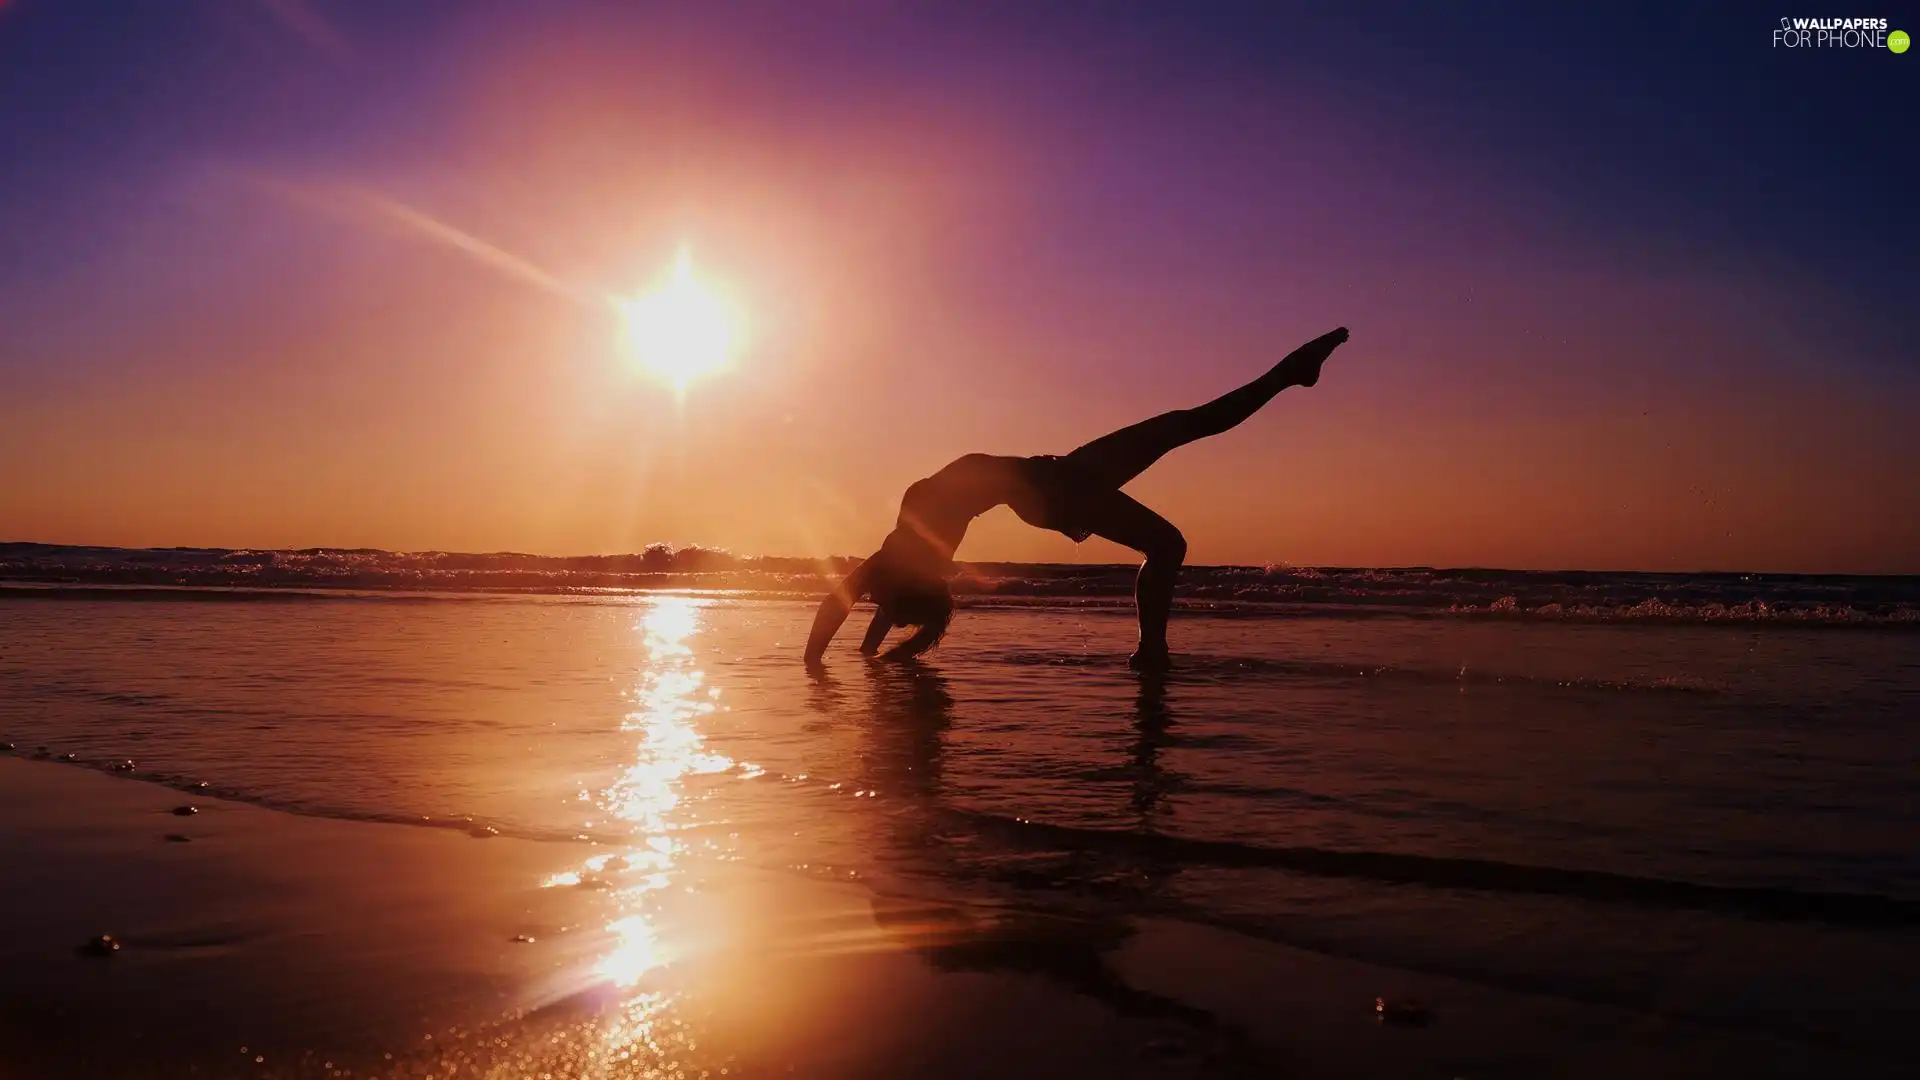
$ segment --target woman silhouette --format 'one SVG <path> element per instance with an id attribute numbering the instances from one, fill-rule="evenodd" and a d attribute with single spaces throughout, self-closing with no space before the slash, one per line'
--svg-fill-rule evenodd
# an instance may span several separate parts
<path id="1" fill-rule="evenodd" d="M 857 600 L 869 595 L 879 608 L 860 648 L 873 654 L 894 626 L 914 626 L 916 631 L 887 654 L 893 657 L 916 656 L 937 644 L 951 621 L 953 601 L 945 579 L 953 570 L 953 556 L 973 518 L 1003 503 L 1030 525 L 1063 533 L 1079 542 L 1094 534 L 1139 551 L 1145 558 L 1135 586 L 1141 641 L 1130 662 L 1138 670 L 1168 665 L 1167 627 L 1176 576 L 1186 552 L 1186 541 L 1177 527 L 1119 490 L 1171 450 L 1242 424 L 1287 386 L 1314 386 L 1330 353 L 1349 338 L 1341 327 L 1298 348 L 1258 379 L 1196 408 L 1164 413 L 1089 442 L 1065 456 L 1009 457 L 970 453 L 907 488 L 896 526 L 878 551 L 847 575 L 819 606 L 805 651 L 806 662 L 816 664 Z"/>

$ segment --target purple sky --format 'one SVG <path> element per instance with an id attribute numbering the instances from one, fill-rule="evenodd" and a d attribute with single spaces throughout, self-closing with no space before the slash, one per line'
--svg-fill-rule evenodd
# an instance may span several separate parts
<path id="1" fill-rule="evenodd" d="M 1919 98 L 1920 58 L 1877 50 L 1775 50 L 1772 15 L 1609 6 L 1584 15 L 1364 4 L 1304 15 L 1273 5 L 675 5 L 295 2 L 86 5 L 15 0 L 0 12 L 0 405 L 0 538 L 85 543 L 617 551 L 660 540 L 792 555 L 863 553 L 886 531 L 904 486 L 964 452 L 1060 453 L 1117 425 L 1213 397 L 1335 324 L 1354 330 L 1318 388 L 1290 392 L 1239 431 L 1173 455 L 1128 490 L 1184 527 L 1195 561 L 1920 572 L 1920 437 L 1914 432 L 1917 150 L 1890 120 Z M 675 396 L 624 357 L 606 298 L 641 288 L 683 247 L 739 303 L 748 336 L 730 371 Z M 1028 529 L 998 510 L 978 524 L 962 557 L 1110 560 L 1123 551 Z"/>

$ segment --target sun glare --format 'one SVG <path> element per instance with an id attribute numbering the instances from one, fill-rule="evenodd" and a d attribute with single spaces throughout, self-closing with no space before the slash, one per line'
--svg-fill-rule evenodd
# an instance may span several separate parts
<path id="1" fill-rule="evenodd" d="M 739 340 L 739 320 L 723 296 L 696 276 L 689 252 L 680 251 L 667 280 L 653 291 L 622 304 L 627 345 L 640 365 L 683 392 L 694 379 L 723 370 Z"/>

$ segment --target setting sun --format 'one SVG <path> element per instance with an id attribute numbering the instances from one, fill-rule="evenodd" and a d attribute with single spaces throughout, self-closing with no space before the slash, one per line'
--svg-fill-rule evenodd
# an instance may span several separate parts
<path id="1" fill-rule="evenodd" d="M 723 370 L 738 342 L 739 318 L 721 294 L 694 274 L 690 253 L 681 250 L 666 281 L 649 293 L 622 303 L 626 344 L 641 365 L 683 392 L 694 379 Z"/>

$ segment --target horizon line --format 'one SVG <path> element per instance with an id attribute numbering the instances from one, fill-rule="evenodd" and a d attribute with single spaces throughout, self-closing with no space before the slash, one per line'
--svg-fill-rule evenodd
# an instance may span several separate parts
<path id="1" fill-rule="evenodd" d="M 414 556 L 434 555 L 485 558 L 518 558 L 544 560 L 619 559 L 644 558 L 650 551 L 663 550 L 671 557 L 692 553 L 749 561 L 832 563 L 864 561 L 865 556 L 831 555 L 826 556 L 745 554 L 731 549 L 700 544 L 673 545 L 663 542 L 651 543 L 636 551 L 621 551 L 556 554 L 509 550 L 473 551 L 434 548 L 402 549 L 367 546 L 320 545 L 296 547 L 83 544 L 24 540 L 0 540 L 0 551 L 21 547 L 128 552 L 183 552 L 293 554 L 344 553 Z M 1197 569 L 1256 568 L 1264 570 L 1471 572 L 1542 574 L 1626 574 L 1668 576 L 1769 576 L 1854 578 L 1895 578 L 1920 577 L 1920 570 L 1878 572 L 1730 569 L 1647 570 L 1628 567 L 1529 567 L 1470 564 L 1443 565 L 1412 563 L 1389 565 L 1291 563 L 1277 560 L 1257 563 L 1189 562 L 1184 567 Z M 1090 567 L 1134 567 L 1133 562 L 1069 562 L 1001 559 L 955 560 L 955 566 Z"/>

